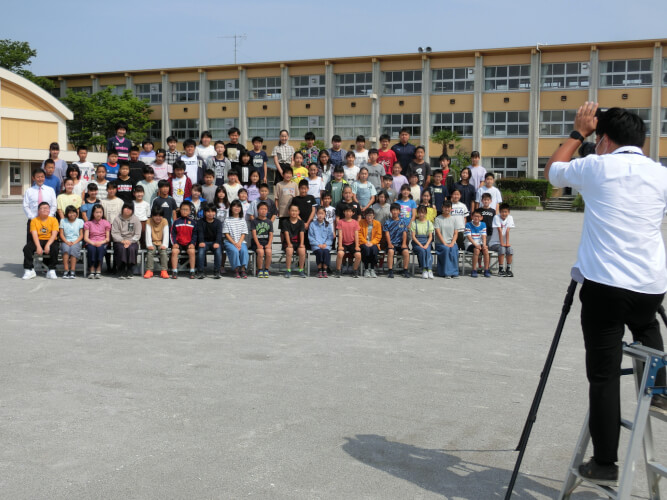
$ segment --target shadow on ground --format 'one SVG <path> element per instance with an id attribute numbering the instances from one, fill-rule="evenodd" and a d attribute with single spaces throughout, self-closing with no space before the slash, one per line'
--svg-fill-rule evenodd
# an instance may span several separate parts
<path id="1" fill-rule="evenodd" d="M 477 500 L 495 498 L 504 498 L 512 470 L 500 469 L 464 460 L 442 449 L 429 449 L 387 440 L 384 436 L 370 434 L 346 438 L 347 442 L 341 448 L 358 461 L 415 484 L 421 488 L 449 498 Z M 556 498 L 560 491 L 520 475 L 514 490 L 513 498 Z M 577 493 L 576 498 L 581 500 L 599 498 L 595 493 L 582 491 Z"/>

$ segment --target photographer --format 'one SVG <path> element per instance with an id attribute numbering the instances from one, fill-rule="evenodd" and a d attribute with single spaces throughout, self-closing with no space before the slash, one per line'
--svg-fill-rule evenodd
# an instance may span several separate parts
<path id="1" fill-rule="evenodd" d="M 624 327 L 628 326 L 634 339 L 649 347 L 662 351 L 663 345 L 656 313 L 667 290 L 666 258 L 661 226 L 667 207 L 667 169 L 642 154 L 646 133 L 645 124 L 637 115 L 620 108 L 612 108 L 605 112 L 599 112 L 597 103 L 587 102 L 577 110 L 572 134 L 551 157 L 545 168 L 545 175 L 555 187 L 572 187 L 580 192 L 586 204 L 581 240 L 576 263 L 572 269 L 572 278 L 583 285 L 579 294 L 582 305 L 581 321 L 586 351 L 586 370 L 589 383 L 590 429 L 594 452 L 592 459 L 578 468 L 582 477 L 601 485 L 614 485 L 618 477 L 617 456 L 620 428 L 620 373 Z M 586 137 L 596 132 L 595 153 L 583 158 L 571 159 Z M 667 397 L 655 395 L 652 400 L 652 410 L 667 413 Z M 665 372 L 660 370 L 655 386 L 665 386 Z"/>

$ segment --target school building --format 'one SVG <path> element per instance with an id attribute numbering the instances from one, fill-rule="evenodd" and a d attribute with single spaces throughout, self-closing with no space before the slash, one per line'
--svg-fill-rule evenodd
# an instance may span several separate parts
<path id="1" fill-rule="evenodd" d="M 443 128 L 457 131 L 463 139 L 461 145 L 466 151 L 479 150 L 485 167 L 504 176 L 540 177 L 547 159 L 570 132 L 576 108 L 586 100 L 596 100 L 604 107 L 620 106 L 638 111 L 650 129 L 644 152 L 655 159 L 667 159 L 667 53 L 663 48 L 667 39 L 435 52 L 229 65 L 140 70 L 52 76 L 58 83 L 53 95 L 61 96 L 69 89 L 91 92 L 113 85 L 116 93 L 129 89 L 152 104 L 154 120 L 150 135 L 158 144 L 171 134 L 179 139 L 198 138 L 201 131 L 209 130 L 215 139 L 227 139 L 227 129 L 237 126 L 249 148 L 251 136 L 263 136 L 265 149 L 270 153 L 282 128 L 289 129 L 293 146 L 298 147 L 306 131 L 311 130 L 329 146 L 333 133 L 342 136 L 344 148 L 349 149 L 359 133 L 367 138 L 367 147 L 376 146 L 380 135 L 387 132 L 395 143 L 402 126 L 411 130 L 411 142 L 425 145 L 428 155 L 436 164 L 443 147 L 429 141 L 430 134 Z"/>
<path id="2" fill-rule="evenodd" d="M 52 95 L 30 81 L 0 67 L 0 198 L 19 197 L 30 185 L 32 167 L 41 166 L 42 161 L 49 157 L 49 144 L 58 141 L 63 147 L 66 143 L 66 120 L 72 119 L 72 112 Z M 77 158 L 60 155 L 66 160 L 72 161 Z"/>

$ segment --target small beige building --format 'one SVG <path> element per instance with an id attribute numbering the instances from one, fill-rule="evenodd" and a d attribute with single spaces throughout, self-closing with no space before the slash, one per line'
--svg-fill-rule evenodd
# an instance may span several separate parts
<path id="1" fill-rule="evenodd" d="M 66 121 L 72 119 L 73 113 L 51 94 L 30 81 L 0 67 L 0 198 L 20 197 L 30 185 L 32 168 L 39 166 L 48 156 L 50 143 L 59 142 L 61 149 L 60 157 L 69 162 L 76 159 L 75 151 L 67 151 Z"/>

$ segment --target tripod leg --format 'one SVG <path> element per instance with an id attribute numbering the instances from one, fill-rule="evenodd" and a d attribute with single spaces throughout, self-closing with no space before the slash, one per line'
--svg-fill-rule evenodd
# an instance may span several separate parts
<path id="1" fill-rule="evenodd" d="M 510 499 L 518 474 L 528 440 L 534 423 L 536 419 L 538 410 L 558 345 L 566 319 L 572 305 L 577 284 L 575 280 L 570 281 L 564 301 L 560 318 L 548 353 L 535 396 L 518 445 L 516 449 L 519 453 L 511 478 L 505 498 L 506 500 Z"/>

